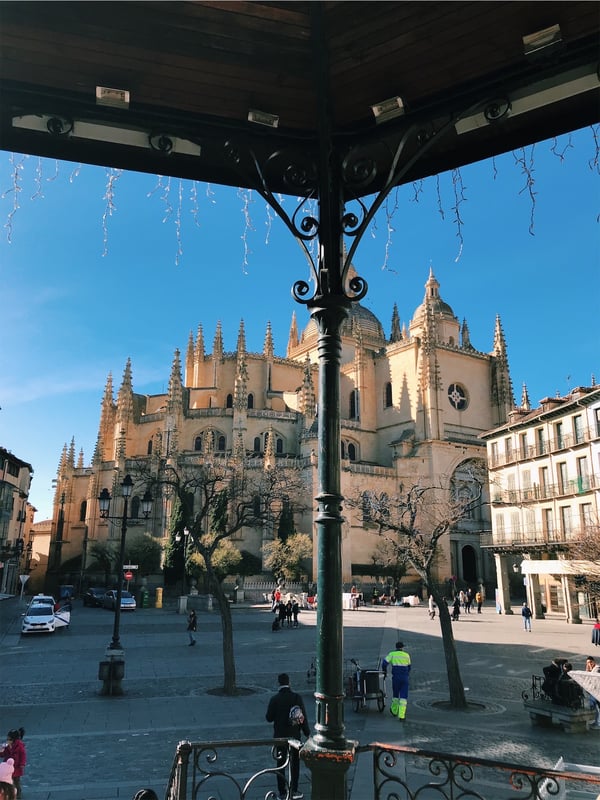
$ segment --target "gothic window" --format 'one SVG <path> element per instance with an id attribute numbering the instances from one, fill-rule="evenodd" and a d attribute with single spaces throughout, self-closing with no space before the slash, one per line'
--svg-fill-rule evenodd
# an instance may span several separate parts
<path id="1" fill-rule="evenodd" d="M 84 522 L 86 518 L 87 506 L 87 501 L 85 500 L 81 502 L 80 507 L 79 521 Z"/>
<path id="2" fill-rule="evenodd" d="M 349 403 L 349 418 L 355 420 L 359 420 L 359 394 L 357 389 L 353 389 L 350 394 Z"/>
<path id="3" fill-rule="evenodd" d="M 226 408 L 233 408 L 233 394 L 229 393 L 226 398 Z"/>
<path id="4" fill-rule="evenodd" d="M 356 461 L 356 448 L 355 444 L 351 443 L 349 443 L 347 449 L 348 455 L 348 459 L 351 461 Z"/>
<path id="5" fill-rule="evenodd" d="M 249 409 L 253 409 L 254 407 L 254 396 L 252 393 L 248 394 L 247 403 L 247 408 Z"/>
<path id="6" fill-rule="evenodd" d="M 196 436 L 194 442 L 194 450 L 197 451 L 201 452 L 202 450 L 202 436 Z"/>
<path id="7" fill-rule="evenodd" d="M 283 441 L 280 437 L 276 437 L 276 453 L 278 454 L 282 454 L 283 452 Z"/>
<path id="8" fill-rule="evenodd" d="M 388 408 L 393 405 L 392 392 L 392 385 L 390 381 L 385 384 L 384 401 L 385 407 Z"/>
<path id="9" fill-rule="evenodd" d="M 468 399 L 466 389 L 460 383 L 451 383 L 448 389 L 448 398 L 451 405 L 457 410 L 461 411 L 466 409 L 468 405 Z"/>
<path id="10" fill-rule="evenodd" d="M 260 444 L 260 437 L 256 437 L 254 438 L 253 447 L 253 451 L 256 452 L 260 452 L 261 449 Z"/>
<path id="11" fill-rule="evenodd" d="M 215 448 L 219 451 L 224 451 L 226 448 L 226 439 L 224 435 L 219 435 L 217 441 L 217 448 Z"/>
<path id="12" fill-rule="evenodd" d="M 153 443 L 152 439 L 150 439 L 147 444 L 147 453 L 148 455 L 152 455 L 153 447 Z"/>
<path id="13" fill-rule="evenodd" d="M 130 513 L 130 519 L 139 519 L 140 502 L 140 497 L 136 495 L 131 498 Z"/>

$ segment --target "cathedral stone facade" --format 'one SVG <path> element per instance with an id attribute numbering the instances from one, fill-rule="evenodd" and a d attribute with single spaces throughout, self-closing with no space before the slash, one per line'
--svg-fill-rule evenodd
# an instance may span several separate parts
<path id="1" fill-rule="evenodd" d="M 85 466 L 82 452 L 76 459 L 74 442 L 64 448 L 59 464 L 53 530 L 60 528 L 60 560 L 77 566 L 83 577 L 91 541 L 119 538 L 118 526 L 99 519 L 97 497 L 106 485 L 118 496 L 121 479 L 137 466 L 161 459 L 187 465 L 218 458 L 245 459 L 250 466 L 279 465 L 300 470 L 307 489 L 306 507 L 314 509 L 317 490 L 318 333 L 311 319 L 301 332 L 293 314 L 285 357 L 277 356 L 269 322 L 261 353 L 247 352 L 244 323 L 240 324 L 235 352 L 224 351 L 221 324 L 217 325 L 211 352 L 207 352 L 202 326 L 190 335 L 184 359 L 176 349 L 166 395 L 145 395 L 134 392 L 131 361 L 127 362 L 115 399 L 112 379 L 109 374 L 102 403 L 97 443 L 90 465 Z M 478 435 L 506 422 L 514 404 L 505 340 L 499 317 L 495 321 L 492 352 L 481 352 L 471 342 L 466 321 L 461 323 L 440 294 L 438 281 L 430 270 L 423 299 L 408 323 L 402 324 L 394 304 L 389 338 L 375 315 L 359 303 L 353 304 L 342 329 L 341 406 L 342 494 L 352 499 L 369 490 L 393 496 L 410 485 L 443 486 L 462 497 L 474 491 L 473 474 L 481 476 L 487 493 L 485 445 Z M 479 545 L 482 532 L 491 530 L 485 495 L 479 505 L 449 533 L 436 567 L 440 581 L 453 578 L 491 588 L 495 580 L 493 564 Z M 359 504 L 346 507 L 343 542 L 343 580 L 349 582 L 365 575 L 379 537 L 363 516 Z M 138 519 L 139 497 L 131 500 L 132 524 L 160 539 L 166 536 L 170 506 L 169 496 L 156 503 L 151 520 Z M 244 530 L 235 544 L 260 556 L 264 539 L 274 536 L 272 531 Z M 316 537 L 312 511 L 295 518 L 296 530 Z"/>

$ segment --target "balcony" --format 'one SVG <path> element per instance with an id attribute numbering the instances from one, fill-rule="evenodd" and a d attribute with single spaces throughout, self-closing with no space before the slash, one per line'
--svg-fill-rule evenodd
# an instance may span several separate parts
<path id="1" fill-rule="evenodd" d="M 535 549 L 544 549 L 558 551 L 567 549 L 570 543 L 590 530 L 584 526 L 571 527 L 568 531 L 557 527 L 550 531 L 544 531 L 537 527 L 525 526 L 518 531 L 486 532 L 481 535 L 480 543 L 481 547 L 493 549 L 516 549 L 524 551 Z"/>
<path id="2" fill-rule="evenodd" d="M 424 750 L 407 746 L 373 743 L 357 747 L 357 756 L 372 761 L 370 787 L 360 785 L 360 800 L 386 800 L 390 798 L 434 797 L 440 800 L 467 797 L 482 800 L 511 796 L 528 800 L 574 797 L 594 799 L 600 792 L 600 772 L 583 772 L 575 764 L 564 764 L 560 771 L 525 765 Z M 227 796 L 247 800 L 275 797 L 276 748 L 287 740 L 265 740 L 196 742 L 183 741 L 178 744 L 164 800 L 196 800 L 207 797 L 221 797 L 223 788 L 227 787 Z M 288 759 L 281 767 L 288 787 L 290 775 Z M 301 743 L 290 740 L 291 747 L 299 748 Z"/>
<path id="3" fill-rule="evenodd" d="M 519 505 L 558 498 L 577 496 L 600 489 L 600 475 L 592 474 L 562 483 L 541 485 L 535 484 L 531 487 L 522 489 L 492 490 L 491 502 L 495 505 Z"/>
<path id="4" fill-rule="evenodd" d="M 493 469 L 514 463 L 526 461 L 573 448 L 590 442 L 599 437 L 592 428 L 585 428 L 575 434 L 566 434 L 560 437 L 531 445 L 521 446 L 504 453 L 499 453 L 495 456 L 489 455 L 488 462 L 489 468 Z"/>

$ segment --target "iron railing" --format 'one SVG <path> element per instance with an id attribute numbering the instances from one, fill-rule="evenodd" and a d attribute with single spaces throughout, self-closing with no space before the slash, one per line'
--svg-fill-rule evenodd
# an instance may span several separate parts
<path id="1" fill-rule="evenodd" d="M 565 798 L 570 796 L 596 798 L 600 792 L 600 772 L 584 772 L 576 765 L 565 764 L 559 769 L 550 769 L 374 742 L 357 748 L 357 756 L 372 754 L 373 791 L 358 800 L 414 800 L 434 797 L 438 800 L 454 800 L 467 797 L 471 800 L 501 800 L 509 796 L 519 800 L 545 800 Z M 277 796 L 276 772 L 281 769 L 289 788 L 289 758 L 279 767 L 276 762 L 278 748 L 289 743 L 284 739 L 219 741 L 195 743 L 183 740 L 178 746 L 164 800 L 204 800 L 224 796 L 233 800 L 276 800 Z M 292 747 L 301 748 L 299 741 L 289 740 Z"/>

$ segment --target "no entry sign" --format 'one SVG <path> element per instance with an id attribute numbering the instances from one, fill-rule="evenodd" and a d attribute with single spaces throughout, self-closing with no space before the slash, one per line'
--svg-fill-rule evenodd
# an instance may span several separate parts
<path id="1" fill-rule="evenodd" d="M 128 570 L 128 571 L 125 572 L 124 575 L 125 580 L 130 581 L 133 579 L 133 572 L 132 572 Z"/>

